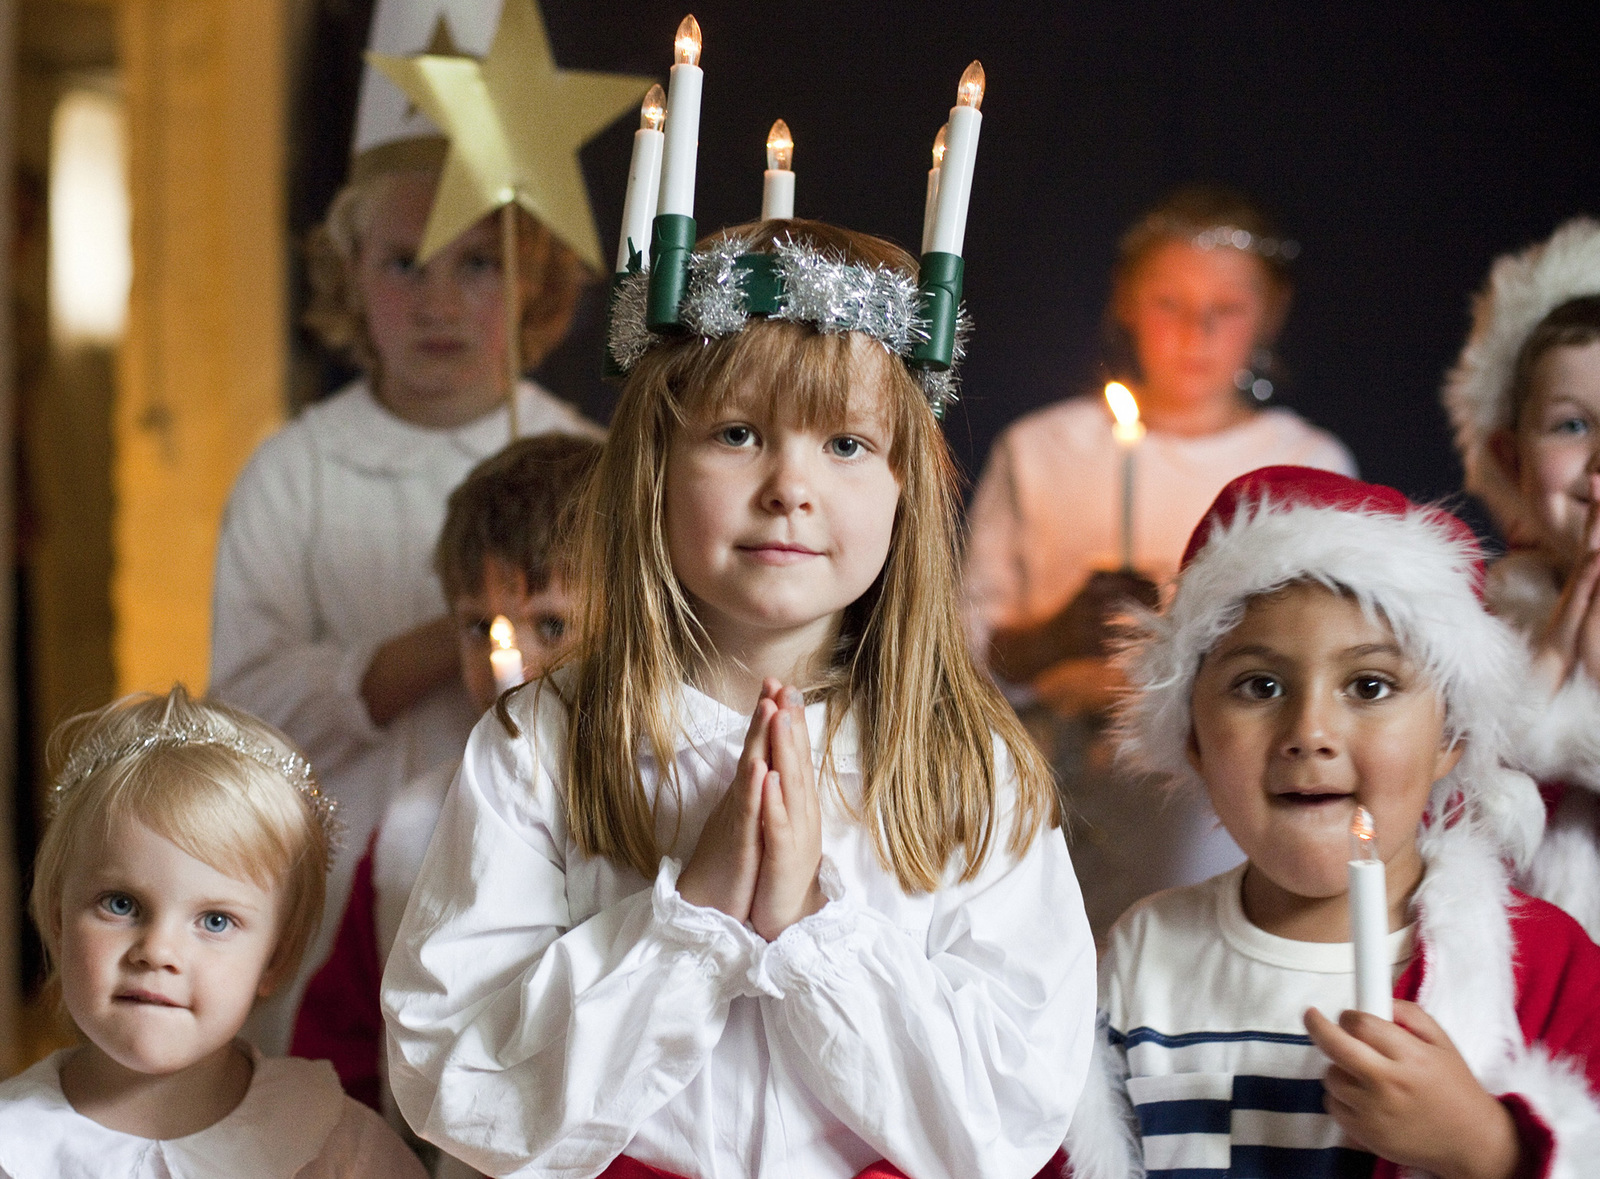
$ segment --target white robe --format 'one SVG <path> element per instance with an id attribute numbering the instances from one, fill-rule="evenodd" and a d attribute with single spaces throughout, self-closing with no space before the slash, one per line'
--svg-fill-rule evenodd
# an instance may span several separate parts
<path id="1" fill-rule="evenodd" d="M 687 687 L 681 693 L 684 730 L 673 761 L 682 800 L 681 816 L 652 758 L 640 764 L 647 790 L 659 799 L 658 837 L 667 854 L 655 879 L 576 851 L 564 807 L 566 709 L 554 689 L 526 688 L 510 702 L 522 735 L 512 739 L 491 712 L 473 734 L 388 962 L 382 996 L 390 1038 L 390 1081 L 400 1107 L 418 1133 L 492 1175 L 594 1177 L 618 1154 L 697 1179 L 792 1176 L 845 1179 L 882 1157 L 919 1179 L 1031 1177 L 1056 1150 L 1084 1083 L 1093 1035 L 1094 953 L 1069 857 L 1059 830 L 1043 831 L 1020 859 L 998 845 L 976 880 L 909 896 L 877 859 L 871 836 L 838 805 L 858 797 L 860 784 L 854 728 L 845 725 L 833 744 L 838 796 L 824 804 L 824 886 L 830 903 L 768 944 L 748 926 L 681 899 L 674 883 L 710 812 L 732 779 L 749 719 Z M 806 712 L 820 766 L 823 705 Z M 1004 831 L 1014 795 L 1002 797 Z"/>
<path id="2" fill-rule="evenodd" d="M 250 1035 L 269 1054 L 285 1051 L 293 1012 L 305 981 L 326 955 L 344 906 L 354 868 L 392 791 L 425 769 L 459 754 L 477 715 L 459 681 L 441 686 L 383 729 L 372 723 L 359 688 L 376 648 L 397 634 L 440 616 L 447 608 L 431 562 L 448 495 L 472 467 L 507 444 L 509 425 L 504 407 L 456 429 L 427 429 L 407 423 L 382 407 L 360 380 L 325 401 L 312 405 L 260 446 L 233 488 L 219 541 L 214 591 L 210 692 L 279 726 L 305 752 L 326 791 L 337 800 L 346 838 L 329 880 L 323 925 L 294 983 L 257 1008 Z M 519 391 L 519 428 L 526 434 L 560 430 L 596 436 L 600 429 L 535 385 L 524 383 Z"/>
<path id="3" fill-rule="evenodd" d="M 61 1090 L 60 1068 L 73 1049 L 60 1051 L 0 1085 L 0 1179 L 294 1179 L 425 1179 L 426 1170 L 380 1117 L 344 1094 L 330 1064 L 296 1059 L 255 1059 L 251 1084 L 239 1106 L 210 1127 L 179 1139 L 153 1140 L 110 1129 L 75 1111 Z"/>

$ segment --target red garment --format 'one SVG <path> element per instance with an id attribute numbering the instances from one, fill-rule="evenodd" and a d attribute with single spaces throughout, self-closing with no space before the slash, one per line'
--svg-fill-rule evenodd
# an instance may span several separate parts
<path id="1" fill-rule="evenodd" d="M 345 1091 L 353 1098 L 382 1113 L 380 1064 L 384 1048 L 384 1028 L 380 1003 L 381 964 L 378 953 L 375 920 L 374 835 L 355 871 L 347 906 L 328 959 L 310 979 L 295 1019 L 290 1051 L 292 1056 L 330 1060 Z"/>
<path id="2" fill-rule="evenodd" d="M 601 1173 L 599 1179 L 682 1179 L 682 1178 L 621 1155 Z M 858 1174 L 854 1179 L 909 1179 L 902 1171 L 885 1161 L 880 1160 Z M 1061 1173 L 1065 1160 L 1064 1154 L 1060 1150 L 1034 1179 L 1056 1179 Z"/>
<path id="3" fill-rule="evenodd" d="M 1509 913 L 1515 957 L 1516 1014 L 1527 1044 L 1541 1044 L 1550 1055 L 1581 1063 L 1592 1094 L 1600 1094 L 1600 951 L 1573 918 L 1552 904 L 1513 890 L 1515 904 Z M 1524 1095 L 1513 1093 L 1500 1097 L 1516 1123 L 1525 1150 L 1523 1174 L 1548 1179 L 1555 1160 L 1555 1130 L 1536 1114 Z M 1416 1001 L 1427 970 L 1425 943 L 1396 984 L 1395 998 Z M 1372 1179 L 1399 1179 L 1398 1164 L 1379 1159 Z"/>

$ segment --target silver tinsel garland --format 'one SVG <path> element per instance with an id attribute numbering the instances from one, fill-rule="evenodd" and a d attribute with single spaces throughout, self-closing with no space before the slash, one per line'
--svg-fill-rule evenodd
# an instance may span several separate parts
<path id="1" fill-rule="evenodd" d="M 922 302 L 916 281 L 894 268 L 853 264 L 804 244 L 788 240 L 776 243 L 775 266 L 784 291 L 779 307 L 767 318 L 807 324 L 826 335 L 862 332 L 905 359 L 928 336 L 922 317 Z M 744 287 L 749 273 L 737 264 L 745 252 L 736 240 L 722 239 L 691 255 L 688 285 L 680 315 L 689 332 L 709 341 L 741 332 L 750 319 Z M 609 333 L 610 353 L 624 372 L 631 371 L 649 348 L 663 339 L 648 331 L 645 320 L 649 273 L 641 272 L 624 277 L 616 293 Z M 912 369 L 936 415 L 941 415 L 958 396 L 957 371 L 971 326 L 964 304 L 958 316 L 953 361 L 947 371 Z"/>

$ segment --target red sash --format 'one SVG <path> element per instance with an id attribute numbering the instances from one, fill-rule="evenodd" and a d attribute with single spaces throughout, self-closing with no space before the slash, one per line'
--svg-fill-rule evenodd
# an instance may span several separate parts
<path id="1" fill-rule="evenodd" d="M 683 1178 L 647 1165 L 625 1156 L 618 1156 L 601 1175 L 598 1179 L 679 1179 Z M 880 1160 L 861 1172 L 855 1179 L 909 1179 L 903 1172 L 886 1161 Z M 1059 1151 L 1034 1179 L 1059 1179 L 1066 1159 L 1064 1153 Z"/>

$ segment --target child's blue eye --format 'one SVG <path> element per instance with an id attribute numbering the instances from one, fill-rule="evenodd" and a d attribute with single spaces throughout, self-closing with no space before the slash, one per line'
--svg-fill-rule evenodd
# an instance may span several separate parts
<path id="1" fill-rule="evenodd" d="M 1394 689 L 1393 683 L 1381 676 L 1359 676 L 1350 683 L 1350 692 L 1358 699 L 1364 701 L 1376 701 L 1386 698 Z"/>
<path id="2" fill-rule="evenodd" d="M 840 436 L 829 441 L 828 446 L 831 452 L 835 457 L 846 458 L 852 458 L 861 453 L 863 446 L 859 439 L 848 436 Z"/>
<path id="3" fill-rule="evenodd" d="M 207 912 L 201 918 L 202 927 L 207 933 L 216 934 L 226 933 L 233 926 L 233 919 L 224 913 L 216 912 Z"/>
<path id="4" fill-rule="evenodd" d="M 1247 700 L 1260 701 L 1279 698 L 1284 694 L 1283 686 L 1274 676 L 1258 674 L 1247 677 L 1238 683 L 1235 690 Z"/>
<path id="5" fill-rule="evenodd" d="M 125 894 L 113 893 L 104 898 L 101 903 L 106 912 L 117 917 L 125 917 L 132 916 L 136 910 L 136 905 L 133 899 Z"/>
<path id="6" fill-rule="evenodd" d="M 566 619 L 558 615 L 551 614 L 540 617 L 536 624 L 536 630 L 542 642 L 549 646 L 557 646 L 565 636 L 567 628 Z"/>
<path id="7" fill-rule="evenodd" d="M 754 440 L 754 432 L 750 427 L 743 425 L 730 425 L 718 430 L 717 439 L 726 445 L 734 447 L 744 447 Z"/>
<path id="8" fill-rule="evenodd" d="M 1551 432 L 1556 434 L 1579 435 L 1587 433 L 1589 429 L 1589 424 L 1584 418 L 1572 417 L 1559 421 L 1553 425 Z"/>

